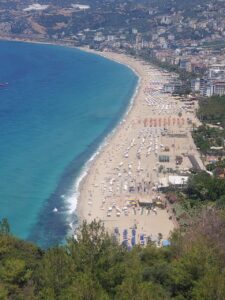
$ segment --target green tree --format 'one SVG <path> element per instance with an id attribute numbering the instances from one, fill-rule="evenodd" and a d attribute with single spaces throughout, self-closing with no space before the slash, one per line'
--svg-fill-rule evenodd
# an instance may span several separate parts
<path id="1" fill-rule="evenodd" d="M 225 277 L 224 270 L 221 274 L 221 272 L 218 268 L 214 268 L 212 267 L 205 275 L 201 280 L 197 282 L 193 290 L 192 296 L 194 300 L 222 300 L 224 299 L 225 291 Z"/>
<path id="2" fill-rule="evenodd" d="M 56 247 L 58 248 L 53 248 L 47 251 L 43 257 L 35 273 L 35 279 L 36 285 L 38 290 L 44 291 L 44 295 L 48 294 L 50 298 L 54 296 L 57 299 L 60 294 L 61 290 L 69 285 L 72 281 L 74 274 L 74 265 L 71 257 L 66 251 L 65 247 Z"/>
<path id="3" fill-rule="evenodd" d="M 6 300 L 8 297 L 8 291 L 6 287 L 1 283 L 0 284 L 0 300 Z"/>
<path id="4" fill-rule="evenodd" d="M 77 240 L 69 239 L 67 249 L 76 265 L 77 271 L 86 271 L 92 273 L 96 272 L 96 265 L 99 259 L 104 255 L 111 245 L 115 243 L 111 237 L 107 234 L 104 227 L 101 222 L 93 221 L 91 224 L 87 224 L 85 221 L 80 228 L 77 236 Z"/>
<path id="5" fill-rule="evenodd" d="M 5 218 L 4 217 L 0 223 L 0 235 L 9 235 L 10 233 L 10 226 L 7 219 Z"/>
<path id="6" fill-rule="evenodd" d="M 60 300 L 76 299 L 77 300 L 94 300 L 98 299 L 101 300 L 105 300 L 109 299 L 109 298 L 106 293 L 99 284 L 98 282 L 92 279 L 92 275 L 87 273 L 80 273 L 78 274 L 77 274 L 72 283 L 69 287 L 62 291 L 60 298 Z"/>
<path id="7" fill-rule="evenodd" d="M 125 300 L 164 300 L 169 299 L 169 294 L 165 291 L 161 285 L 155 284 L 151 282 L 138 282 L 134 280 L 130 279 L 128 279 L 123 282 L 121 286 L 119 286 L 117 290 L 116 299 Z"/>

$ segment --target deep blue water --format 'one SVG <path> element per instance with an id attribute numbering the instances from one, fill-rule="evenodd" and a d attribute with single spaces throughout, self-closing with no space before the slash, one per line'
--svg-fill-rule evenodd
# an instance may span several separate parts
<path id="1" fill-rule="evenodd" d="M 137 77 L 131 70 L 121 65 L 98 56 L 90 54 L 74 49 L 56 46 L 10 42 L 0 42 L 0 82 L 9 82 L 8 86 L 4 88 L 0 87 L 0 218 L 7 217 L 10 223 L 12 232 L 19 237 L 33 241 L 44 247 L 61 242 L 68 232 L 68 216 L 70 209 L 67 199 L 72 193 L 75 180 L 84 164 L 96 150 L 98 146 L 117 123 L 125 111 L 136 86 L 137 82 Z M 56 206 L 59 212 L 52 212 Z"/>

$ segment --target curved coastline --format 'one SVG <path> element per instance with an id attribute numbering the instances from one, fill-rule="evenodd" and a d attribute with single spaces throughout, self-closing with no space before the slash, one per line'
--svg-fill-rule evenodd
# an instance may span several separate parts
<path id="1" fill-rule="evenodd" d="M 46 44 L 56 46 L 71 48 L 78 49 L 82 51 L 88 52 L 89 54 L 96 55 L 103 57 L 104 59 L 113 61 L 115 63 L 120 64 L 131 70 L 138 78 L 138 79 L 135 83 L 130 91 L 130 95 L 132 92 L 132 96 L 128 98 L 123 108 L 123 111 L 121 111 L 120 115 L 113 125 L 112 129 L 110 129 L 99 146 L 97 146 L 97 150 L 93 153 L 91 157 L 85 164 L 82 168 L 78 175 L 74 184 L 74 191 L 72 191 L 72 195 L 63 199 L 68 208 L 69 215 L 67 220 L 70 221 L 73 217 L 75 212 L 78 213 L 77 204 L 78 206 L 77 199 L 79 202 L 79 190 L 81 186 L 82 186 L 86 176 L 87 175 L 92 164 L 95 160 L 100 155 L 102 150 L 110 141 L 111 137 L 115 134 L 118 129 L 124 122 L 127 116 L 132 108 L 134 102 L 140 86 L 141 79 L 138 73 L 133 68 L 126 64 L 120 61 L 114 60 L 116 59 L 111 59 L 99 53 L 90 51 L 85 51 L 88 49 L 81 49 L 70 45 L 54 43 L 45 43 L 33 41 L 16 39 L 1 39 L 7 41 L 27 43 L 42 44 Z"/>
<path id="2" fill-rule="evenodd" d="M 129 143 L 137 137 L 137 130 L 145 130 L 142 121 L 154 119 L 157 123 L 156 115 L 160 116 L 160 128 L 161 126 L 161 115 L 165 119 L 169 113 L 169 119 L 173 117 L 177 117 L 177 112 L 183 110 L 182 104 L 178 103 L 174 97 L 162 93 L 162 84 L 168 82 L 169 78 L 168 74 L 163 74 L 162 70 L 150 64 L 145 68 L 143 61 L 137 60 L 124 54 L 119 54 L 112 52 L 99 52 L 84 48 L 78 48 L 82 51 L 88 52 L 123 65 L 132 70 L 139 77 L 138 82 L 126 110 L 121 116 L 121 120 L 114 123 L 114 128 L 110 133 L 106 133 L 106 136 L 91 157 L 84 165 L 74 184 L 75 191 L 70 198 L 65 199 L 66 204 L 70 206 L 70 214 L 71 220 L 75 213 L 79 216 L 76 228 L 84 219 L 88 222 L 94 218 L 103 221 L 107 230 L 112 231 L 120 223 L 120 230 L 134 225 L 139 227 L 138 238 L 143 232 L 152 239 L 160 232 L 164 238 L 168 238 L 172 230 L 178 225 L 173 219 L 173 215 L 169 208 L 167 211 L 160 210 L 157 218 L 148 218 L 148 223 L 145 216 L 139 218 L 130 214 L 129 218 L 125 216 L 115 219 L 107 218 L 105 208 L 100 206 L 98 201 L 104 201 L 104 194 L 101 180 L 106 180 L 102 176 L 109 175 L 113 180 L 113 172 L 123 159 L 124 155 L 121 152 L 124 145 L 120 139 L 123 139 Z M 181 142 L 176 139 L 176 154 L 184 154 L 181 150 L 188 151 L 187 145 L 189 145 L 189 150 L 195 154 L 200 163 L 200 158 L 190 133 L 189 125 L 184 122 L 184 130 L 188 133 L 185 142 Z M 155 184 L 154 180 L 158 180 L 159 174 L 154 172 L 157 168 L 151 168 L 158 165 L 157 159 L 152 155 L 151 159 L 143 158 L 142 164 L 148 162 L 145 167 L 151 172 L 144 174 L 151 178 L 149 182 Z M 50 44 L 64 47 L 77 48 L 73 46 L 68 44 L 48 43 L 14 39 L 18 42 L 24 42 L 46 44 Z M 187 120 L 196 120 L 196 116 L 185 112 L 184 115 Z M 152 100 L 158 102 L 158 107 L 154 110 L 150 103 Z M 111 163 L 112 159 L 107 156 L 108 152 L 114 154 L 113 158 L 114 164 Z M 168 123 L 169 127 L 172 131 L 177 123 L 172 124 Z M 96 177 L 100 175 L 98 185 L 94 185 Z M 109 205 L 117 208 L 110 198 Z M 121 204 L 117 198 L 117 204 L 125 205 L 125 198 Z M 111 170 L 107 169 L 104 165 L 106 161 Z M 186 168 L 190 168 L 188 161 L 185 161 Z M 73 225 L 69 233 L 72 234 L 75 227 Z M 115 156 L 119 150 L 120 158 Z M 136 136 L 133 134 L 132 129 L 135 129 Z M 130 160 L 126 161 L 127 168 L 131 168 L 127 164 Z M 146 99 L 146 95 L 150 96 L 150 100 Z M 183 132 L 180 127 L 175 129 Z M 117 145 L 121 147 L 117 152 Z M 91 204 L 89 202 L 89 194 L 91 199 Z M 102 175 L 98 172 L 102 169 Z M 167 108 L 163 107 L 166 103 Z M 94 204 L 92 208 L 92 200 Z M 156 90 L 153 86 L 156 85 Z M 159 153 L 156 150 L 155 154 Z"/>
<path id="3" fill-rule="evenodd" d="M 85 48 L 78 48 L 82 51 L 85 51 L 89 53 L 101 56 L 107 59 L 123 65 L 127 67 L 133 71 L 136 75 L 138 77 L 138 81 L 133 94 L 126 110 L 121 117 L 121 119 L 112 130 L 104 139 L 96 151 L 86 163 L 83 167 L 80 172 L 80 176 L 76 179 L 75 184 L 75 200 L 72 195 L 71 201 L 69 201 L 73 206 L 76 201 L 76 205 L 71 207 L 71 214 L 77 213 L 76 214 L 78 217 L 78 222 L 73 228 L 73 230 L 83 223 L 82 222 L 84 219 L 81 207 L 82 206 L 81 199 L 79 199 L 81 191 L 84 187 L 86 180 L 86 178 L 91 170 L 92 166 L 95 162 L 101 155 L 101 153 L 104 149 L 110 142 L 113 137 L 124 123 L 125 123 L 128 116 L 134 106 L 136 99 L 141 87 L 142 79 L 141 75 L 132 67 L 122 62 L 106 56 L 101 53 L 96 52 L 98 51 L 90 51 Z"/>
<path id="4" fill-rule="evenodd" d="M 116 229 L 119 233 L 118 239 L 122 242 L 122 232 L 126 229 L 137 228 L 137 238 L 143 235 L 155 238 L 159 232 L 167 239 L 176 224 L 170 218 L 168 210 L 160 210 L 156 212 L 157 217 L 148 217 L 149 214 L 143 212 L 137 203 L 137 209 L 131 209 L 130 200 L 137 202 L 143 197 L 148 199 L 148 201 L 152 201 L 153 197 L 160 197 L 152 186 L 156 184 L 159 176 L 157 170 L 159 146 L 150 154 L 145 153 L 147 145 L 143 146 L 145 139 L 147 144 L 153 139 L 155 146 L 162 137 L 159 132 L 162 130 L 161 126 L 157 128 L 145 124 L 151 117 L 155 119 L 161 114 L 167 115 L 167 111 L 156 111 L 156 108 L 147 103 L 147 96 L 155 100 L 151 100 L 159 103 L 157 109 L 160 110 L 160 105 L 163 101 L 168 106 L 176 106 L 175 99 L 162 93 L 161 89 L 164 82 L 167 82 L 168 76 L 162 73 L 159 69 L 144 61 L 127 55 L 107 51 L 99 53 L 94 51 L 94 53 L 123 64 L 135 71 L 139 78 L 139 83 L 138 88 L 132 103 L 123 122 L 116 129 L 115 134 L 111 135 L 109 142 L 101 151 L 96 159 L 92 162 L 87 175 L 80 186 L 80 191 L 77 212 L 80 222 L 85 219 L 88 223 L 95 219 L 102 222 L 108 232 L 113 234 Z M 136 185 L 147 184 L 151 187 L 139 194 L 136 190 L 133 194 L 128 188 Z M 141 147 L 143 153 L 141 158 L 136 155 Z M 174 114 L 175 110 L 171 109 L 171 114 Z M 156 88 L 152 87 L 156 84 Z"/>
<path id="5" fill-rule="evenodd" d="M 78 222 L 73 228 L 73 230 L 80 226 L 85 219 L 83 206 L 85 201 L 89 201 L 86 199 L 81 199 L 82 190 L 86 188 L 87 180 L 89 174 L 94 166 L 95 163 L 98 159 L 101 160 L 101 155 L 104 151 L 107 146 L 109 146 L 112 141 L 113 137 L 117 135 L 122 127 L 125 126 L 127 120 L 131 113 L 135 109 L 135 105 L 140 92 L 143 87 L 143 78 L 140 72 L 131 64 L 130 64 L 125 60 L 129 58 L 129 56 L 124 54 L 119 54 L 111 52 L 100 52 L 86 48 L 79 48 L 80 50 L 85 51 L 92 54 L 101 56 L 107 59 L 123 65 L 130 69 L 135 73 L 138 78 L 137 85 L 131 98 L 127 109 L 121 118 L 122 118 L 113 130 L 107 135 L 102 143 L 93 155 L 87 162 L 81 171 L 81 175 L 77 179 L 76 183 L 77 193 L 76 195 L 77 199 L 77 204 L 75 212 L 78 217 Z M 131 59 L 135 61 L 132 57 Z M 113 56 L 116 55 L 116 58 Z"/>

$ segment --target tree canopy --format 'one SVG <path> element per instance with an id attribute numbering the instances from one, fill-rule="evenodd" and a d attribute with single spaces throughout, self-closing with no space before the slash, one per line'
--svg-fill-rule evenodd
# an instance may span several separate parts
<path id="1" fill-rule="evenodd" d="M 155 244 L 150 244 L 145 247 L 135 246 L 131 251 L 117 243 L 113 237 L 108 235 L 101 223 L 95 221 L 91 224 L 83 223 L 80 229 L 77 239 L 70 238 L 65 245 L 52 248 L 44 251 L 36 246 L 7 234 L 0 234 L 0 299 L 58 299 L 62 300 L 77 299 L 93 300 L 98 299 L 144 300 L 191 299 L 224 299 L 225 289 L 225 277 L 224 273 L 225 263 L 225 249 L 224 245 L 225 235 L 225 218 L 219 211 L 204 211 L 185 232 L 177 229 L 171 236 L 171 246 L 159 248 Z"/>

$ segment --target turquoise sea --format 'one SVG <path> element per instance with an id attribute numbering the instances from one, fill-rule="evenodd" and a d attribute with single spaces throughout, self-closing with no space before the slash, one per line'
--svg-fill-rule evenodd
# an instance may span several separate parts
<path id="1" fill-rule="evenodd" d="M 75 183 L 84 165 L 119 121 L 126 110 L 136 87 L 138 78 L 131 70 L 120 64 L 110 61 L 98 56 L 70 48 L 57 46 L 0 41 L 0 83 L 8 82 L 8 86 L 0 87 L 0 218 L 7 217 L 10 223 L 13 234 L 25 239 L 33 241 L 44 247 L 62 242 L 68 232 L 70 222 L 76 222 L 76 216 L 73 212 L 71 219 L 71 212 L 75 207 Z"/>

